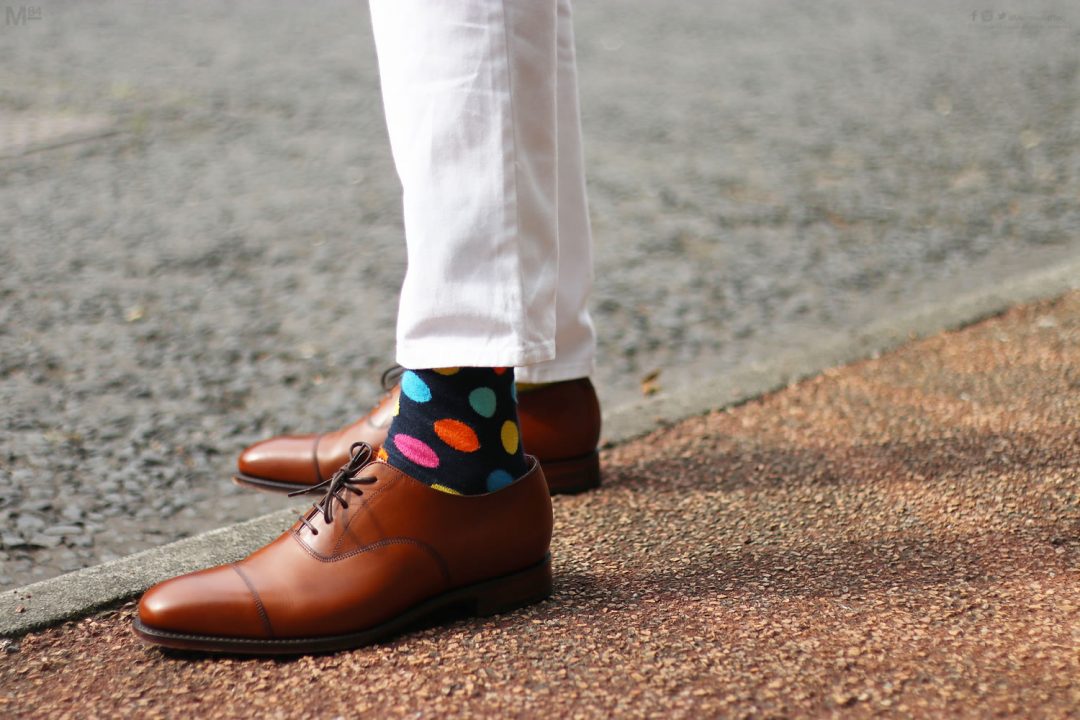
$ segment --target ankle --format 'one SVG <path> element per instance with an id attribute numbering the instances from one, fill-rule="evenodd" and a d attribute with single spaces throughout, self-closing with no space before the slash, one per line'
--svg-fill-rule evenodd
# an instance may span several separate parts
<path id="1" fill-rule="evenodd" d="M 500 489 L 524 473 L 526 466 L 521 446 L 512 368 L 441 368 L 409 370 L 402 375 L 400 403 L 384 447 L 386 462 L 436 489 L 464 494 L 476 494 Z"/>

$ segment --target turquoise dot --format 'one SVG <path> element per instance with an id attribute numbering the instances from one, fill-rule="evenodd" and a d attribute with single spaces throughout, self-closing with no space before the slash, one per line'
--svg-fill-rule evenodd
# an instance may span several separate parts
<path id="1" fill-rule="evenodd" d="M 481 387 L 472 391 L 469 395 L 469 402 L 474 411 L 484 417 L 489 418 L 494 415 L 496 408 L 496 396 L 494 391 L 487 387 Z"/>
<path id="2" fill-rule="evenodd" d="M 417 403 L 424 403 L 430 401 L 432 397 L 431 391 L 427 384 L 415 373 L 411 370 L 405 372 L 401 378 L 401 384 L 402 392 L 411 400 Z"/>
<path id="3" fill-rule="evenodd" d="M 518 400 L 517 393 L 516 383 L 511 383 L 511 396 L 514 403 L 517 403 Z"/>
<path id="4" fill-rule="evenodd" d="M 502 469 L 497 469 L 490 473 L 486 480 L 486 485 L 488 492 L 493 492 L 501 489 L 513 483 L 515 479 L 510 473 Z"/>

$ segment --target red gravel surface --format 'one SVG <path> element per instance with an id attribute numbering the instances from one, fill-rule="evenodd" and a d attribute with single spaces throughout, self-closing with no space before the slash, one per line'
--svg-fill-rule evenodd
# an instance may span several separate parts
<path id="1" fill-rule="evenodd" d="M 11 717 L 171 716 L 176 717 L 434 717 L 448 715 L 511 717 L 892 715 L 1062 717 L 1080 714 L 1080 292 L 1062 299 L 1017 309 L 969 328 L 920 341 L 881 358 L 838 369 L 736 408 L 688 420 L 605 453 L 606 484 L 599 492 L 556 500 L 556 592 L 551 601 L 488 620 L 459 620 L 368 649 L 292 660 L 217 658 L 168 654 L 139 644 L 130 632 L 131 606 L 23 638 L 0 656 L 0 715 Z"/>

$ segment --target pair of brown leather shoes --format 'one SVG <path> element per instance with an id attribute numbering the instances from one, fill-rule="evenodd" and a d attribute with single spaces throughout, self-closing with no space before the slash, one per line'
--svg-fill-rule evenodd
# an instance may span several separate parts
<path id="1" fill-rule="evenodd" d="M 552 493 L 578 493 L 598 486 L 600 482 L 598 446 L 601 424 L 600 408 L 596 393 L 588 378 L 548 384 L 518 394 L 518 410 L 522 443 L 525 451 L 539 460 Z M 336 431 L 319 434 L 278 436 L 252 445 L 240 454 L 234 482 L 263 490 L 294 492 L 320 483 L 348 461 L 350 446 L 362 441 L 377 450 L 385 441 L 400 391 L 400 384 L 395 384 L 369 413 L 355 422 Z"/>
<path id="2" fill-rule="evenodd" d="M 235 653 L 281 654 L 319 652 L 360 646 L 388 637 L 428 618 L 452 610 L 480 615 L 493 614 L 544 599 L 551 594 L 550 542 L 553 520 L 549 492 L 578 492 L 598 485 L 599 406 L 591 384 L 585 379 L 550 385 L 519 395 L 519 417 L 530 470 L 510 485 L 492 493 L 464 496 L 437 491 L 375 458 L 372 444 L 382 444 L 398 392 L 396 386 L 367 417 L 335 433 L 274 438 L 251 447 L 242 454 L 236 482 L 266 489 L 323 492 L 322 497 L 287 533 L 242 561 L 178 577 L 152 587 L 141 599 L 134 631 L 144 640 L 166 647 Z"/>

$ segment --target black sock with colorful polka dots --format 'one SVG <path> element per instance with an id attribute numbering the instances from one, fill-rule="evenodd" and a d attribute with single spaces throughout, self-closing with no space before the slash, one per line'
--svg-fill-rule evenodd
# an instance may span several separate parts
<path id="1" fill-rule="evenodd" d="M 406 370 L 401 377 L 400 402 L 379 457 L 392 466 L 436 489 L 455 494 L 478 494 L 501 489 L 525 473 L 527 467 L 520 441 L 513 368 L 462 368 Z"/>

